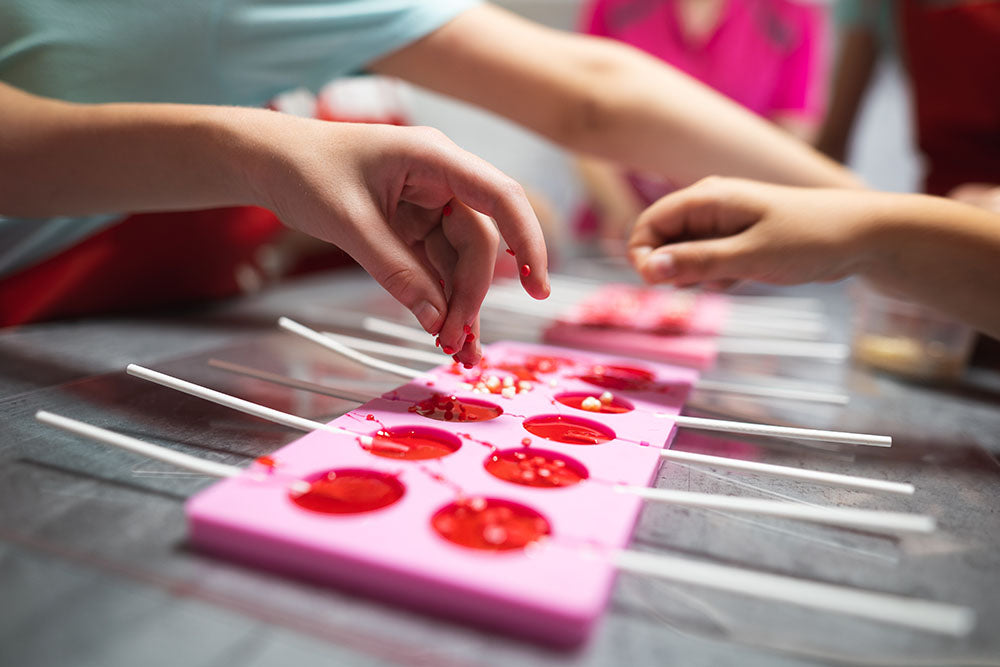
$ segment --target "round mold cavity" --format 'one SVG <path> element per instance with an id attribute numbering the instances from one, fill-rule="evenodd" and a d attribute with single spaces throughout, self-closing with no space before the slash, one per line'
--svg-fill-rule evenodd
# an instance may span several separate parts
<path id="1" fill-rule="evenodd" d="M 472 398 L 460 398 L 455 395 L 436 393 L 410 406 L 408 410 L 419 415 L 440 421 L 453 422 L 474 422 L 491 420 L 503 414 L 503 409 L 494 403 Z"/>
<path id="2" fill-rule="evenodd" d="M 562 488 L 575 485 L 590 477 L 585 465 L 572 458 L 553 451 L 531 447 L 523 447 L 514 449 L 498 450 L 489 456 L 484 465 L 487 472 L 502 480 L 521 485 L 542 488 Z"/>
<path id="3" fill-rule="evenodd" d="M 519 550 L 551 534 L 550 524 L 541 513 L 525 505 L 497 498 L 472 497 L 463 499 L 443 507 L 434 514 L 431 520 L 432 528 L 443 538 L 462 547 L 491 551 L 504 551 Z"/>
<path id="4" fill-rule="evenodd" d="M 555 400 L 570 407 L 588 412 L 608 414 L 623 414 L 634 410 L 634 405 L 630 402 L 618 396 L 614 396 L 610 401 L 606 403 L 600 400 L 600 394 L 596 394 L 591 392 L 565 392 L 554 396 Z M 583 407 L 583 400 L 591 398 L 597 401 L 599 405 L 599 409 L 593 410 L 588 410 Z"/>
<path id="5" fill-rule="evenodd" d="M 291 500 L 300 507 L 313 512 L 338 515 L 363 513 L 378 510 L 396 503 L 405 494 L 405 486 L 393 475 L 377 471 L 365 469 L 344 468 L 331 470 L 316 474 L 293 486 L 289 493 Z"/>
<path id="6" fill-rule="evenodd" d="M 387 458 L 407 460 L 422 460 L 442 458 L 458 451 L 462 445 L 461 440 L 456 435 L 440 429 L 421 426 L 404 426 L 383 427 L 370 435 L 374 439 L 371 445 L 363 448 L 371 454 Z"/>
<path id="7" fill-rule="evenodd" d="M 542 438 L 563 443 L 578 445 L 597 445 L 615 439 L 616 435 L 612 429 L 596 421 L 570 415 L 547 414 L 528 418 L 522 424 L 524 428 L 533 434 Z"/>
<path id="8" fill-rule="evenodd" d="M 518 380 L 539 381 L 538 374 L 547 375 L 558 371 L 561 367 L 574 364 L 572 360 L 563 357 L 551 356 L 529 355 L 523 361 L 517 362 L 512 361 L 497 363 L 493 367 L 513 374 Z"/>
<path id="9" fill-rule="evenodd" d="M 583 381 L 593 385 L 612 390 L 639 390 L 646 389 L 655 382 L 655 376 L 652 372 L 638 367 L 622 365 L 611 365 L 600 364 L 592 366 L 585 374 L 577 377 Z"/>

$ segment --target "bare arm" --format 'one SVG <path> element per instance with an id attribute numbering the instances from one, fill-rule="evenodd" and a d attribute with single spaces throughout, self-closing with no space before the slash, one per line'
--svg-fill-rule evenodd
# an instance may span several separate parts
<path id="1" fill-rule="evenodd" d="M 610 40 L 566 33 L 537 25 L 498 8 L 485 5 L 466 12 L 432 34 L 371 65 L 374 71 L 395 76 L 497 112 L 575 151 L 587 153 L 661 175 L 682 186 L 710 174 L 728 174 L 799 185 L 858 186 L 856 179 L 840 166 L 707 87 L 641 51 Z"/>
<path id="2" fill-rule="evenodd" d="M 712 178 L 659 200 L 640 217 L 630 243 L 630 258 L 647 281 L 685 285 L 705 281 L 751 279 L 778 285 L 837 280 L 858 273 L 881 290 L 929 305 L 1000 338 L 1000 214 L 938 197 L 847 190 L 786 187 L 736 179 Z"/>
<path id="3" fill-rule="evenodd" d="M 365 268 L 431 332 L 469 364 L 479 358 L 478 313 L 491 279 L 498 242 L 498 230 L 486 216 L 494 218 L 507 244 L 532 271 L 521 282 L 536 299 L 548 295 L 547 256 L 538 223 L 520 186 L 489 164 L 457 147 L 435 129 L 311 121 L 264 110 L 186 105 L 138 104 L 76 105 L 32 96 L 0 83 L 0 213 L 23 217 L 183 209 L 250 204 L 270 208 L 288 225 L 343 248 Z"/>
<path id="4" fill-rule="evenodd" d="M 842 162 L 846 159 L 847 147 L 862 99 L 869 85 L 879 53 L 876 36 L 864 28 L 854 28 L 843 32 L 833 81 L 829 108 L 816 143 L 818 149 L 835 160 Z"/>

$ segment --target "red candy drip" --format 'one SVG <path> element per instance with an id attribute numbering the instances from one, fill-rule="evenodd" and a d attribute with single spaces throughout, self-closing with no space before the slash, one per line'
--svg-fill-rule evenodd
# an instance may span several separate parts
<path id="1" fill-rule="evenodd" d="M 404 426 L 400 427 L 384 428 L 374 434 L 372 444 L 365 448 L 371 453 L 380 457 L 410 460 L 421 460 L 441 458 L 457 451 L 461 448 L 461 441 L 453 435 L 444 431 L 422 427 Z"/>
<path id="2" fill-rule="evenodd" d="M 466 334 L 470 334 L 472 333 L 472 329 L 470 325 L 469 324 L 465 324 L 463 328 L 464 333 Z"/>
<path id="3" fill-rule="evenodd" d="M 600 423 L 571 416 L 557 415 L 543 415 L 527 419 L 523 423 L 524 428 L 535 435 L 546 439 L 569 444 L 584 445 L 596 445 L 612 440 L 616 437 L 613 431 Z"/>
<path id="4" fill-rule="evenodd" d="M 622 399 L 615 397 L 608 403 L 601 401 L 599 395 L 586 393 L 565 393 L 555 396 L 555 400 L 562 404 L 573 408 L 591 412 L 597 412 L 607 414 L 620 414 L 632 411 L 635 408 L 630 404 Z M 583 407 L 583 401 L 589 398 L 596 400 L 601 406 L 598 410 L 588 410 Z"/>
<path id="5" fill-rule="evenodd" d="M 549 523 L 542 515 L 529 507 L 501 499 L 476 497 L 463 499 L 442 508 L 431 518 L 432 528 L 445 539 L 462 547 L 493 551 L 503 551 L 520 549 L 550 534 L 551 530 Z"/>
<path id="6" fill-rule="evenodd" d="M 521 266 L 520 270 L 520 274 L 524 277 L 528 277 L 531 273 L 531 269 L 529 265 L 525 264 Z"/>
<path id="7" fill-rule="evenodd" d="M 490 420 L 500 416 L 504 412 L 499 406 L 483 401 L 465 398 L 461 399 L 456 396 L 439 393 L 435 394 L 409 407 L 409 411 L 425 417 L 442 421 L 470 422 Z"/>
<path id="8" fill-rule="evenodd" d="M 297 489 L 290 490 L 290 498 L 296 505 L 314 512 L 329 514 L 350 514 L 367 512 L 377 510 L 395 503 L 404 495 L 405 487 L 395 476 L 371 470 L 355 469 L 340 469 L 330 471 L 309 482 L 309 488 L 302 493 Z"/>
<path id="9" fill-rule="evenodd" d="M 515 251 L 509 248 L 506 248 L 505 251 L 508 254 L 512 256 L 515 256 Z"/>
<path id="10" fill-rule="evenodd" d="M 442 213 L 443 217 L 446 217 L 452 214 L 452 208 L 450 204 L 446 204 L 442 209 Z"/>
<path id="11" fill-rule="evenodd" d="M 270 471 L 273 471 L 277 466 L 277 461 L 273 457 L 264 455 L 266 456 L 261 456 L 255 459 L 255 463 L 262 466 L 266 468 Z"/>
<path id="12" fill-rule="evenodd" d="M 572 486 L 588 478 L 588 472 L 582 465 L 572 459 L 551 451 L 535 449 L 516 449 L 496 452 L 486 460 L 485 469 L 491 474 L 500 479 L 522 485 L 543 488 L 554 488 Z"/>
<path id="13" fill-rule="evenodd" d="M 647 389 L 655 380 L 654 374 L 646 370 L 634 367 L 614 365 L 595 365 L 585 374 L 577 378 L 590 384 L 613 390 L 638 390 Z"/>

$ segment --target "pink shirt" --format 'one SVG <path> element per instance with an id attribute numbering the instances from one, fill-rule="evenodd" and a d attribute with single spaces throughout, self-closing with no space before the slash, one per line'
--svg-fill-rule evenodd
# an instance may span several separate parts
<path id="1" fill-rule="evenodd" d="M 826 15 L 823 6 L 784 0 L 726 0 L 720 20 L 714 31 L 700 43 L 689 43 L 681 27 L 675 2 L 671 0 L 590 0 L 583 13 L 581 31 L 622 41 L 641 49 L 673 65 L 764 117 L 773 118 L 775 114 L 791 112 L 801 117 L 818 120 L 824 109 L 825 95 L 824 75 L 827 57 Z"/>

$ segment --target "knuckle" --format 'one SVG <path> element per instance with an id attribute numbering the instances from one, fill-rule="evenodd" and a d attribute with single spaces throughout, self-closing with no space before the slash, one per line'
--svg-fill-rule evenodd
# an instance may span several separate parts
<path id="1" fill-rule="evenodd" d="M 413 269 L 405 266 L 401 266 L 387 271 L 378 277 L 378 282 L 392 295 L 405 305 L 410 305 L 410 299 L 408 298 L 411 294 L 416 281 L 416 275 Z"/>

